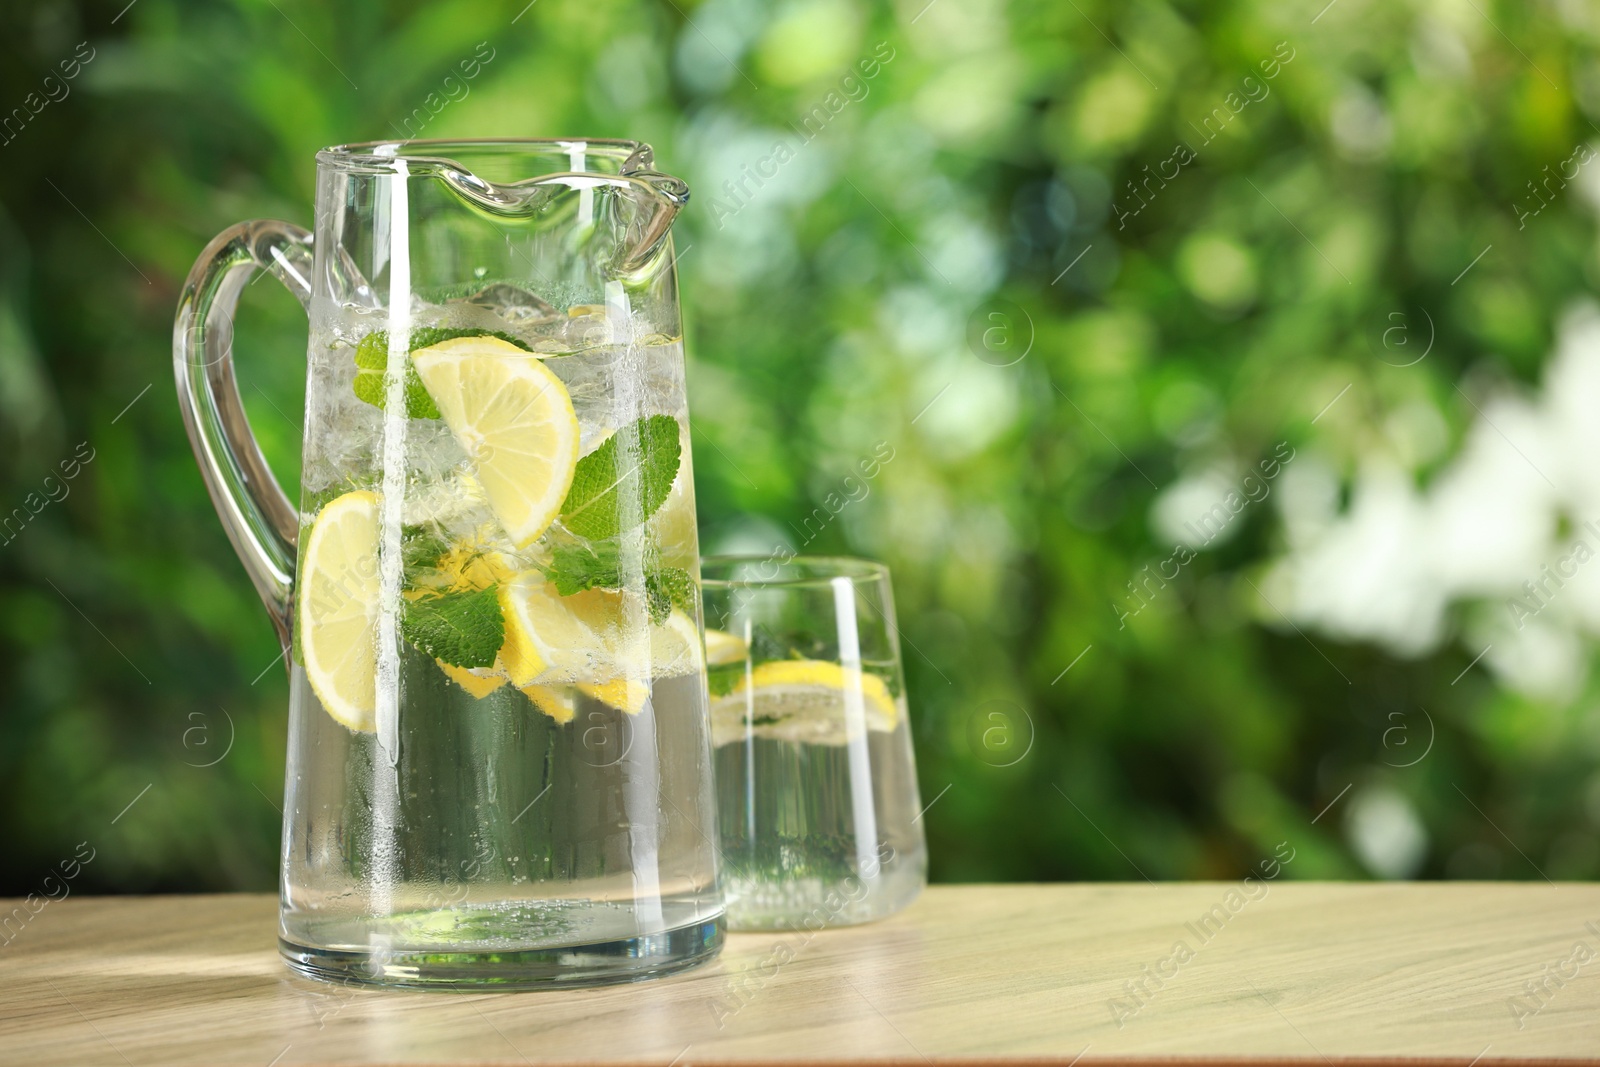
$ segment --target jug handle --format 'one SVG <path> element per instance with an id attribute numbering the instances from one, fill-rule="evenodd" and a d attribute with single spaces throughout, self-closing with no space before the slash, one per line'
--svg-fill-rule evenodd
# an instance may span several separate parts
<path id="1" fill-rule="evenodd" d="M 236 383 L 232 351 L 234 314 L 242 291 L 259 269 L 273 273 L 309 311 L 312 270 L 312 233 L 292 224 L 269 219 L 239 223 L 215 237 L 198 257 L 186 280 L 174 325 L 173 346 L 177 392 L 186 429 L 209 494 L 230 539 L 268 611 L 286 656 L 291 640 L 291 609 L 298 537 L 298 512 L 278 483 L 251 432 Z"/>

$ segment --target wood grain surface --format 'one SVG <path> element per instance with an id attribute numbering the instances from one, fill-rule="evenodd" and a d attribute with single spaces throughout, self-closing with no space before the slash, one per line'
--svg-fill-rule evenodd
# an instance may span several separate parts
<path id="1" fill-rule="evenodd" d="M 69 899 L 48 904 L 0 946 L 0 1064 L 49 1064 L 560 1064 L 957 1063 L 1336 1063 L 1600 1063 L 1600 888 L 1580 885 L 1254 883 L 1252 900 L 1234 883 L 933 887 L 905 913 L 878 924 L 808 933 L 735 935 L 717 961 L 674 977 L 626 987 L 506 994 L 387 992 L 318 984 L 291 976 L 275 952 L 275 899 L 256 895 Z"/>

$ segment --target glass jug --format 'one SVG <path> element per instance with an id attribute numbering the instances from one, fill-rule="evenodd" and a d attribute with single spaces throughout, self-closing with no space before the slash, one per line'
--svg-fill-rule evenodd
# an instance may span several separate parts
<path id="1" fill-rule="evenodd" d="M 280 221 L 244 222 L 220 234 L 199 256 L 183 291 L 173 335 L 178 394 L 193 448 L 221 520 L 272 616 L 288 660 L 291 694 L 281 873 L 280 949 L 294 970 L 319 978 L 406 986 L 481 987 L 635 980 L 710 958 L 722 941 L 696 533 L 678 300 L 670 225 L 689 195 L 682 181 L 654 171 L 649 146 L 622 140 L 356 143 L 319 152 L 314 234 Z M 245 421 L 231 362 L 234 306 L 257 270 L 270 271 L 306 305 L 310 320 L 300 511 L 279 488 Z"/>

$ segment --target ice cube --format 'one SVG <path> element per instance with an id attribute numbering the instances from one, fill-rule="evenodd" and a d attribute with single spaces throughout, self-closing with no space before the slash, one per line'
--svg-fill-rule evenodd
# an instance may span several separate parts
<path id="1" fill-rule="evenodd" d="M 450 301 L 454 304 L 465 304 L 484 309 L 513 326 L 526 327 L 546 323 L 556 318 L 558 314 L 554 306 L 536 294 L 504 281 L 490 283 L 475 292 Z"/>

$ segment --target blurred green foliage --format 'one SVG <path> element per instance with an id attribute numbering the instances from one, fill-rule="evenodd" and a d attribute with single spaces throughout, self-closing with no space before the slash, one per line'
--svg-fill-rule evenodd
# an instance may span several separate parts
<path id="1" fill-rule="evenodd" d="M 245 217 L 310 221 L 316 148 L 369 138 L 584 135 L 644 139 L 696 192 L 679 228 L 702 547 L 767 552 L 776 542 L 887 559 L 895 578 L 936 880 L 1233 878 L 1290 840 L 1293 877 L 1366 877 L 1343 809 L 1311 821 L 1349 785 L 1396 799 L 1425 827 L 1422 876 L 1593 877 L 1600 869 L 1594 697 L 1547 707 L 1500 690 L 1457 643 L 1417 660 L 1297 631 L 1262 605 L 1253 584 L 1282 539 L 1272 506 L 1251 507 L 1225 546 L 1197 554 L 1149 613 L 1120 626 L 1127 582 L 1172 550 L 1151 524 L 1152 502 L 1202 452 L 1261 458 L 1284 440 L 1350 474 L 1383 440 L 1386 412 L 1419 401 L 1439 411 L 1455 443 L 1473 413 L 1453 384 L 1471 367 L 1514 381 L 1536 381 L 1560 310 L 1600 281 L 1592 213 L 1571 190 L 1519 227 L 1527 183 L 1600 132 L 1600 14 L 1584 4 L 1311 3 L 1009 0 L 678 0 L 477 0 L 328 4 L 298 0 L 35 2 L 0 12 L 0 108 L 29 108 L 0 145 L 0 469 L 5 510 L 67 488 L 0 547 L 0 799 L 8 850 L 0 892 L 22 893 L 85 838 L 98 849 L 80 884 L 97 890 L 268 889 L 275 883 L 287 695 L 273 634 L 203 492 L 171 394 L 170 326 L 181 280 L 209 237 Z M 270 282 L 247 291 L 237 349 L 243 397 L 267 456 L 292 492 L 298 471 L 305 321 L 294 300 Z M 1432 356 L 1404 369 L 1374 355 L 1391 313 L 1421 309 L 1437 324 Z M 805 521 L 882 441 L 894 451 L 869 491 L 808 540 Z M 464 94 L 446 76 L 492 51 Z M 83 442 L 94 456 L 69 483 L 58 472 Z M 70 81 L 61 78 L 81 41 L 93 54 Z"/>

